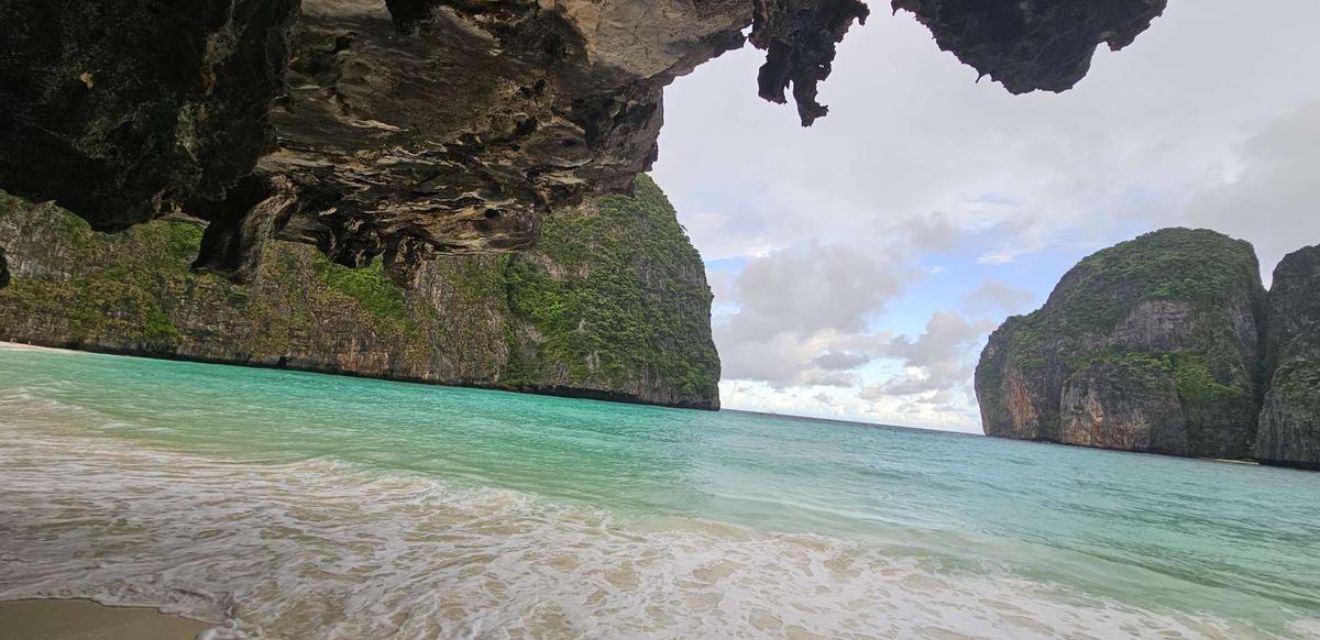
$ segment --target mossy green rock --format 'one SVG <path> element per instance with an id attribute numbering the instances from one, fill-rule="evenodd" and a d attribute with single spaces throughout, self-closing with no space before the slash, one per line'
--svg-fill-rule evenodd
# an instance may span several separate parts
<path id="1" fill-rule="evenodd" d="M 1261 351 L 1258 328 L 1264 297 L 1255 252 L 1249 244 L 1208 230 L 1166 229 L 1138 237 L 1085 258 L 1065 275 L 1040 311 L 1010 319 L 992 335 L 975 373 L 984 431 L 991 436 L 1058 442 L 1094 447 L 1206 457 L 1247 457 L 1254 441 Z"/>
<path id="2" fill-rule="evenodd" d="M 8 269 L 8 265 L 6 255 L 2 247 L 0 247 L 0 289 L 8 286 L 10 278 Z"/>
<path id="3" fill-rule="evenodd" d="M 1270 382 L 1261 413 L 1255 454 L 1258 459 L 1274 464 L 1320 469 L 1320 246 L 1311 246 L 1286 256 L 1276 268 L 1269 297 L 1267 344 L 1267 366 Z"/>
<path id="4" fill-rule="evenodd" d="M 51 205 L 34 205 L 0 194 L 0 243 L 9 251 L 12 285 L 0 292 L 0 339 L 118 353 L 279 367 L 446 384 L 487 387 L 697 408 L 718 408 L 719 361 L 710 334 L 710 294 L 702 264 L 663 193 L 647 177 L 641 177 L 633 197 L 605 196 L 575 209 L 556 212 L 546 223 L 539 248 L 515 255 L 443 257 L 423 266 L 413 289 L 396 287 L 377 264 L 356 271 L 332 264 L 311 247 L 276 241 L 268 251 L 256 284 L 245 287 L 187 269 L 200 244 L 201 227 L 185 222 L 156 221 L 113 236 L 95 233 L 83 221 Z"/>

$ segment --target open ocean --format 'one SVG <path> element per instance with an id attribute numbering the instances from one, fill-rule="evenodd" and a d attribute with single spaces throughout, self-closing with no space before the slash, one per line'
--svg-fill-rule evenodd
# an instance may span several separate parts
<path id="1" fill-rule="evenodd" d="M 1044 640 L 1320 638 L 1320 473 L 1015 442 L 963 435 L 731 412 L 711 413 L 276 371 L 0 346 L 0 599 L 79 596 L 110 604 L 148 605 L 214 623 L 210 638 L 363 639 L 388 638 L 829 638 Z"/>

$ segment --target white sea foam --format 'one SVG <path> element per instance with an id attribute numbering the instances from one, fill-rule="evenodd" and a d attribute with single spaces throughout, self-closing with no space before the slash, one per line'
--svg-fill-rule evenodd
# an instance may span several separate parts
<path id="1" fill-rule="evenodd" d="M 884 546 L 811 535 L 777 535 L 699 519 L 619 521 L 604 512 L 503 489 L 460 486 L 428 476 L 371 470 L 326 460 L 271 464 L 225 461 L 103 437 L 91 437 L 67 423 L 79 419 L 68 406 L 59 410 L 18 391 L 0 399 L 0 598 L 82 597 L 108 604 L 147 605 L 216 624 L 206 637 L 218 640 L 233 638 L 767 638 L 1076 639 L 1164 638 L 1245 640 L 1272 637 L 1233 623 L 1137 609 L 1043 584 L 991 573 L 951 570 L 936 559 L 889 553 Z"/>

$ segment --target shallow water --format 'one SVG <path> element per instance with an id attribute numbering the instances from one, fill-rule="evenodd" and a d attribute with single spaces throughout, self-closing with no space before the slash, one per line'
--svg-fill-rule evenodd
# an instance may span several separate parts
<path id="1" fill-rule="evenodd" d="M 152 606 L 216 623 L 215 638 L 1049 638 L 1320 638 L 1320 473 L 1087 450 L 940 433 L 725 412 L 718 414 L 284 372 L 62 352 L 0 349 L 0 599 L 53 596 Z"/>

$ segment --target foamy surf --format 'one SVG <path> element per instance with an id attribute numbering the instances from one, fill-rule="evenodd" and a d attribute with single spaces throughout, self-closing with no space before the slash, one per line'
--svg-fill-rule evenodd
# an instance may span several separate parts
<path id="1" fill-rule="evenodd" d="M 0 599 L 87 598 L 106 604 L 148 606 L 213 624 L 207 636 L 216 639 L 507 638 L 783 638 L 1295 640 L 1320 637 L 1312 576 L 1315 493 L 1309 475 L 921 434 L 631 407 L 99 356 L 73 358 L 0 351 Z M 1083 471 L 1062 491 L 1023 474 L 1065 474 L 1069 464 Z"/>
<path id="2" fill-rule="evenodd" d="M 1171 637 L 1238 640 L 1268 636 L 1224 622 L 1142 611 L 1009 577 L 942 572 L 937 561 L 890 558 L 881 547 L 821 536 L 767 534 L 698 518 L 633 528 L 591 509 L 552 503 L 510 490 L 459 487 L 424 476 L 368 471 L 329 461 L 271 465 L 236 463 L 4 425 L 0 462 L 0 600 L 38 597 L 89 598 L 105 604 L 148 606 L 218 625 L 207 638 L 931 638 Z"/>

